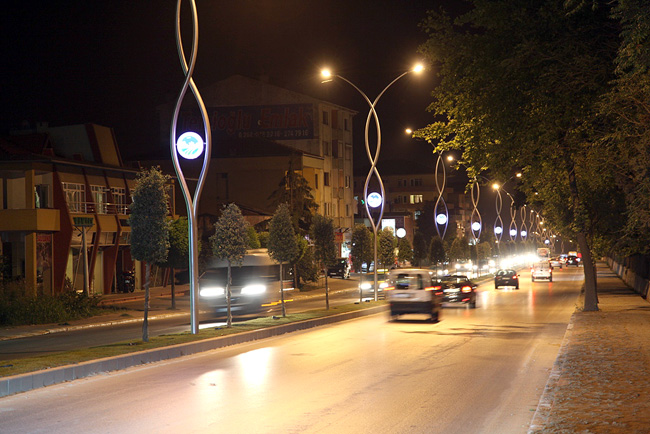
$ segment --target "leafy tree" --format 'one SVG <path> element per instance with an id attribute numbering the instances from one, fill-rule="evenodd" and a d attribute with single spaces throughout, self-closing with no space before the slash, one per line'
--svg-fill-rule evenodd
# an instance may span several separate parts
<path id="1" fill-rule="evenodd" d="M 354 226 L 352 234 L 352 246 L 351 251 L 352 261 L 352 265 L 356 271 L 361 271 L 363 262 L 369 265 L 373 259 L 374 255 L 373 233 L 364 225 L 359 223 Z"/>
<path id="2" fill-rule="evenodd" d="M 268 231 L 264 231 L 259 233 L 258 234 L 258 238 L 260 245 L 261 248 L 268 248 L 268 243 L 269 233 Z"/>
<path id="3" fill-rule="evenodd" d="M 316 282 L 318 279 L 319 271 L 314 258 L 314 251 L 313 247 L 309 245 L 308 241 L 303 237 L 299 235 L 296 235 L 300 259 L 295 263 L 294 267 L 295 275 L 299 277 L 298 286 L 301 287 L 303 282 Z"/>
<path id="4" fill-rule="evenodd" d="M 378 262 L 382 264 L 384 268 L 391 268 L 394 264 L 395 260 L 395 256 L 396 240 L 392 230 L 389 228 L 385 228 L 378 233 Z"/>
<path id="5" fill-rule="evenodd" d="M 257 232 L 253 226 L 247 225 L 247 229 L 248 247 L 250 249 L 260 249 L 261 245 Z"/>
<path id="6" fill-rule="evenodd" d="M 310 236 L 313 241 L 314 247 L 315 259 L 319 262 L 321 269 L 335 264 L 336 258 L 336 250 L 333 219 L 318 214 L 313 217 L 310 232 Z M 325 268 L 325 289 L 326 309 L 329 309 L 328 282 L 327 270 Z"/>
<path id="7" fill-rule="evenodd" d="M 397 247 L 398 249 L 398 261 L 402 263 L 407 262 L 413 262 L 413 250 L 409 241 L 406 237 L 398 239 Z"/>
<path id="8" fill-rule="evenodd" d="M 424 262 L 429 256 L 429 246 L 426 241 L 426 235 L 418 230 L 414 235 L 413 252 L 414 260 L 418 266 L 422 267 Z"/>
<path id="9" fill-rule="evenodd" d="M 168 197 L 166 185 L 169 179 L 169 175 L 164 175 L 158 167 L 153 168 L 139 172 L 133 192 L 133 201 L 129 206 L 130 211 L 129 222 L 131 229 L 131 256 L 135 259 L 145 263 L 145 287 L 144 316 L 142 332 L 144 342 L 148 342 L 148 319 L 150 287 L 151 264 L 165 262 L 169 247 Z"/>
<path id="10" fill-rule="evenodd" d="M 168 235 L 169 239 L 169 250 L 166 260 L 158 265 L 171 270 L 171 288 L 172 286 L 171 308 L 176 310 L 175 289 L 175 270 L 189 268 L 189 242 L 188 221 L 186 217 L 181 217 L 170 222 Z"/>
<path id="11" fill-rule="evenodd" d="M 288 169 L 283 177 L 280 181 L 276 190 L 272 192 L 269 198 L 273 207 L 283 203 L 288 205 L 290 211 L 291 219 L 295 232 L 305 234 L 309 231 L 311 224 L 311 220 L 317 209 L 318 205 L 313 197 L 308 181 L 298 172 L 294 170 L 290 160 Z"/>
<path id="12" fill-rule="evenodd" d="M 464 261 L 470 258 L 470 253 L 469 244 L 466 236 L 454 238 L 452 242 L 448 252 L 448 256 L 450 260 L 460 261 Z"/>
<path id="13" fill-rule="evenodd" d="M 231 283 L 232 285 L 231 271 L 232 265 L 241 266 L 248 246 L 249 247 L 248 224 L 243 217 L 239 208 L 236 204 L 232 203 L 224 207 L 220 216 L 214 226 L 215 231 L 214 235 L 209 238 L 214 256 L 219 259 L 226 260 L 228 265 L 226 288 L 227 314 L 227 327 L 231 327 L 232 322 L 231 301 Z"/>
<path id="14" fill-rule="evenodd" d="M 268 248 L 270 257 L 280 264 L 280 286 L 282 313 L 284 318 L 286 315 L 283 287 L 283 263 L 291 263 L 295 260 L 299 253 L 294 228 L 292 224 L 289 208 L 287 204 L 280 204 L 272 218 L 269 225 L 269 231 Z"/>
<path id="15" fill-rule="evenodd" d="M 602 217 L 610 213 L 601 207 L 612 205 L 600 200 L 598 207 L 591 207 L 592 199 L 611 197 L 613 183 L 607 181 L 607 173 L 594 171 L 595 150 L 589 138 L 597 125 L 593 121 L 596 104 L 606 92 L 613 77 L 613 63 L 618 37 L 615 24 L 610 15 L 611 4 L 602 3 L 598 8 L 574 8 L 570 12 L 555 0 L 530 1 L 526 0 L 473 0 L 470 11 L 453 21 L 443 12 L 430 12 L 422 26 L 430 37 L 421 50 L 435 66 L 442 80 L 433 93 L 435 101 L 429 108 L 438 120 L 416 134 L 436 145 L 436 150 L 461 149 L 463 164 L 469 168 L 470 180 L 489 168 L 492 177 L 506 179 L 513 169 L 523 170 L 523 189 L 530 197 L 536 191 L 551 224 L 558 228 L 571 228 L 576 235 L 585 263 L 585 310 L 597 310 L 595 270 L 591 254 L 590 240 L 596 233 L 613 232 L 615 221 Z"/>
<path id="16" fill-rule="evenodd" d="M 428 258 L 431 262 L 436 265 L 436 272 L 438 269 L 438 265 L 445 262 L 447 256 L 445 250 L 444 245 L 442 241 L 439 236 L 434 236 L 431 241 Z"/>

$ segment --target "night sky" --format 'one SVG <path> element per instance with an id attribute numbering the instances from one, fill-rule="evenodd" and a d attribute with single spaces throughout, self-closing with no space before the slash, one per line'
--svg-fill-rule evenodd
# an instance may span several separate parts
<path id="1" fill-rule="evenodd" d="M 155 106 L 176 98 L 184 80 L 176 48 L 174 27 L 176 0 L 41 1 L 12 0 L 3 2 L 2 33 L 3 72 L 0 81 L 2 114 L 0 129 L 2 134 L 26 121 L 32 123 L 46 121 L 52 126 L 92 122 L 114 128 L 123 158 L 139 157 L 150 146 L 160 146 Z M 326 65 L 356 84 L 372 99 L 389 83 L 418 60 L 417 47 L 426 40 L 418 26 L 427 11 L 446 1 L 312 0 L 196 0 L 199 19 L 199 46 L 194 78 L 198 88 L 235 74 L 258 78 L 264 74 L 273 84 L 352 108 L 361 112 L 355 119 L 355 130 L 361 131 L 368 109 L 366 103 L 354 89 L 342 83 L 320 84 L 319 70 Z M 432 72 L 421 76 L 410 74 L 391 87 L 378 104 L 383 136 L 382 158 L 420 158 L 430 154 L 430 146 L 406 137 L 404 128 L 425 126 L 431 119 L 426 110 L 435 81 Z M 191 37 L 189 22 L 189 1 L 183 1 L 183 39 L 189 44 Z M 355 144 L 355 158 L 366 160 L 362 140 Z"/>

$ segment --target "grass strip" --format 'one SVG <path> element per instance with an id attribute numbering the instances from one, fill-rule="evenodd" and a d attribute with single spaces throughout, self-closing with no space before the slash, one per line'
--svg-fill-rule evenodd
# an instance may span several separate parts
<path id="1" fill-rule="evenodd" d="M 94 347 L 19 359 L 7 360 L 0 362 L 0 377 L 9 376 L 81 363 L 87 361 L 116 356 L 147 350 L 191 342 L 271 327 L 296 322 L 324 317 L 368 308 L 384 304 L 384 301 L 351 304 L 333 307 L 328 310 L 323 309 L 293 314 L 289 314 L 285 317 L 263 317 L 235 323 L 230 328 L 223 326 L 199 330 L 199 334 L 192 334 L 188 331 L 183 333 L 157 336 L 151 336 L 148 343 L 141 340 L 133 340 Z"/>

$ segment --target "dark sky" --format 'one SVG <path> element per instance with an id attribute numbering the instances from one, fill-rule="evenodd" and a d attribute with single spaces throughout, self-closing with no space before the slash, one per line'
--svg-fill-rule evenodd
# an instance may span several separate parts
<path id="1" fill-rule="evenodd" d="M 114 128 L 124 158 L 135 155 L 145 146 L 158 146 L 158 129 L 154 106 L 176 98 L 184 80 L 175 44 L 175 0 L 33 1 L 4 1 L 1 21 L 3 69 L 0 85 L 2 115 L 0 128 L 2 133 L 26 120 L 30 122 L 47 121 L 51 126 L 92 122 Z M 355 119 L 355 129 L 363 126 L 368 107 L 359 94 L 341 83 L 320 84 L 318 73 L 326 64 L 356 84 L 372 99 L 389 83 L 418 59 L 417 48 L 426 38 L 418 26 L 427 11 L 443 3 L 457 4 L 454 0 L 408 1 L 359 0 L 197 0 L 199 23 L 198 55 L 194 78 L 198 88 L 237 73 L 255 78 L 266 74 L 272 83 L 361 111 Z M 411 157 L 431 154 L 428 145 L 415 142 L 403 133 L 404 127 L 423 127 L 431 118 L 425 111 L 435 82 L 433 73 L 422 76 L 409 75 L 390 88 L 378 105 L 383 135 L 382 158 Z M 183 1 L 183 38 L 188 44 L 191 38 L 188 16 L 190 1 Z M 362 142 L 357 142 L 355 157 L 366 159 Z"/>

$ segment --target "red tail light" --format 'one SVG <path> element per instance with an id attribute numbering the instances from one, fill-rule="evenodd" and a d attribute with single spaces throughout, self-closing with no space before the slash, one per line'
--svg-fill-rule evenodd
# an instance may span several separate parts
<path id="1" fill-rule="evenodd" d="M 437 291 L 441 289 L 441 286 L 431 286 L 433 287 L 429 287 L 423 288 L 427 291 Z"/>
<path id="2" fill-rule="evenodd" d="M 461 289 L 462 292 L 464 293 L 468 293 L 472 291 L 472 290 L 471 286 L 463 286 Z"/>
<path id="3" fill-rule="evenodd" d="M 518 279 L 518 277 L 519 276 L 515 275 L 511 278 L 516 279 Z"/>

